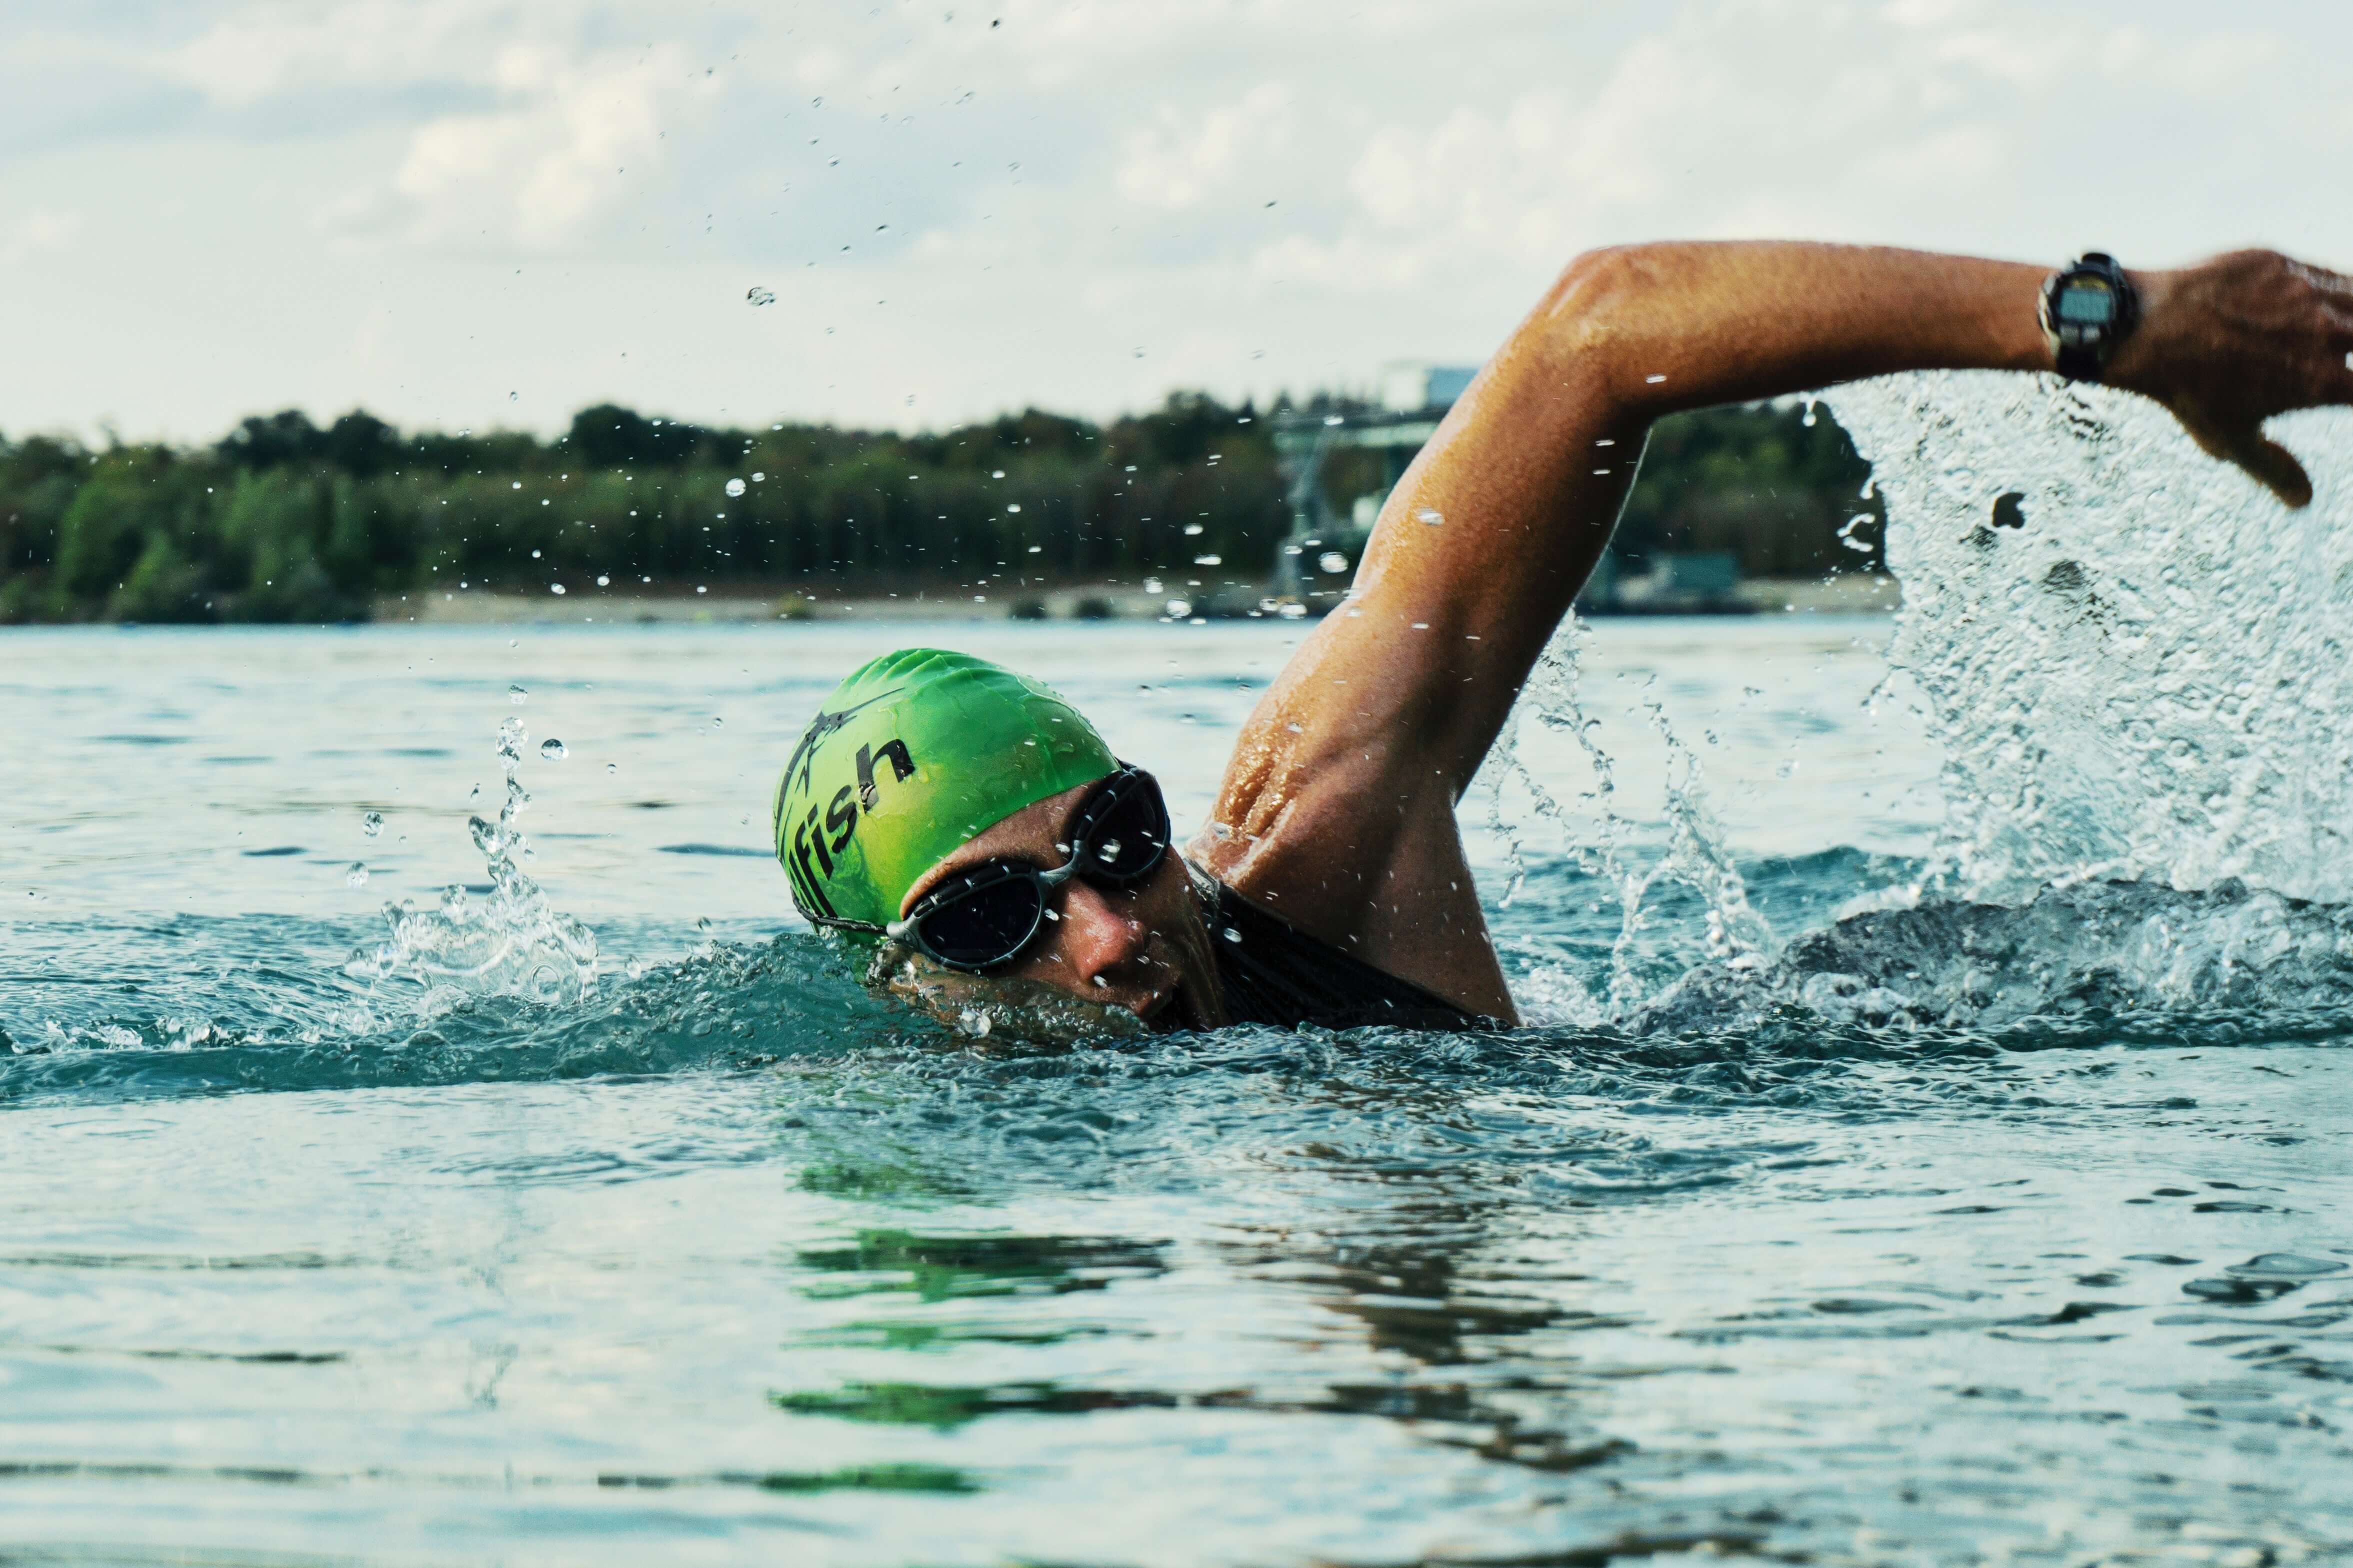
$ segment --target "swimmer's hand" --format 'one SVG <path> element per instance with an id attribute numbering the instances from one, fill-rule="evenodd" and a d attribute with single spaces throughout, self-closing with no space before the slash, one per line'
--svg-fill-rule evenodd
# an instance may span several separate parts
<path id="1" fill-rule="evenodd" d="M 2262 433 L 2266 419 L 2295 409 L 2353 402 L 2353 279 L 2264 250 L 2242 250 L 2180 269 L 2131 274 L 2142 298 L 2142 321 L 2109 365 L 2106 381 L 2166 405 L 2202 449 L 2245 470 L 2293 509 L 2308 505 L 2313 492 L 2308 475 L 2294 455 Z"/>
<path id="2" fill-rule="evenodd" d="M 1153 1033 L 1148 1025 L 1126 1009 L 1087 1003 L 1043 983 L 1017 978 L 970 974 L 948 969 L 898 943 L 888 943 L 878 954 L 867 975 L 867 984 L 922 1011 L 973 1039 L 1010 1040 L 1030 1045 L 1065 1047 L 1111 1039 L 1141 1038 Z"/>

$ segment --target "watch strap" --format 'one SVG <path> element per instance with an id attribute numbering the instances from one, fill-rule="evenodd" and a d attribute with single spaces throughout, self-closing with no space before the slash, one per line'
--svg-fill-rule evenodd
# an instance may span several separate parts
<path id="1" fill-rule="evenodd" d="M 2057 344 L 2054 356 L 2056 369 L 2062 376 L 2077 381 L 2096 381 L 2101 377 L 2105 365 L 2105 354 L 2088 345 L 2062 342 Z"/>

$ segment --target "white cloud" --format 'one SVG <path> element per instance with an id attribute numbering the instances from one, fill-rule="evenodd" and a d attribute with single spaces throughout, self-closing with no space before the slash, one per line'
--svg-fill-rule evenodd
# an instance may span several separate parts
<path id="1" fill-rule="evenodd" d="M 512 6 L 495 11 L 462 0 L 344 0 L 324 6 L 296 0 L 265 1 L 215 8 L 218 18 L 199 35 L 162 55 L 158 67 L 225 105 L 248 107 L 282 94 L 329 91 L 357 86 L 374 89 L 424 81 L 483 79 L 484 41 L 522 29 L 539 31 L 528 7 Z"/>
<path id="2" fill-rule="evenodd" d="M 2353 216 L 2327 197 L 2353 142 L 2335 63 L 2353 54 L 2353 11 L 2219 13 L 2186 0 L 992 0 L 988 5 L 638 0 L 188 0 L 150 43 L 125 28 L 44 37 L 30 64 L 63 60 L 110 83 L 76 120 L 37 106 L 0 125 L 0 258 L 59 321 L 13 343 L 0 428 L 94 420 L 205 436 L 258 405 L 366 404 L 407 423 L 559 422 L 577 403 L 609 395 L 712 418 L 721 406 L 881 422 L 951 418 L 1029 401 L 1095 413 L 1155 402 L 1174 383 L 1238 393 L 1348 381 L 1405 353 L 1479 358 L 1577 249 L 1643 237 L 1777 233 L 2053 257 L 2091 243 L 2160 262 L 2254 239 L 2353 262 Z M 126 382 L 90 345 L 121 339 L 143 369 Z M 742 305 L 752 283 L 776 289 L 773 309 Z"/>
<path id="3" fill-rule="evenodd" d="M 510 105 L 487 113 L 446 115 L 417 128 L 392 180 L 412 237 L 427 242 L 490 235 L 530 249 L 558 245 L 577 237 L 590 221 L 620 206 L 661 174 L 662 143 L 670 126 L 691 126 L 695 101 L 717 90 L 696 86 L 679 50 L 663 47 L 628 60 L 564 58 L 543 47 L 518 46 L 499 53 L 494 78 Z"/>
<path id="4" fill-rule="evenodd" d="M 84 217 L 80 213 L 35 210 L 0 234 L 0 266 L 12 265 L 38 254 L 63 251 L 69 247 L 84 227 Z"/>
<path id="5" fill-rule="evenodd" d="M 1289 96 L 1282 83 L 1261 83 L 1241 100 L 1196 114 L 1163 105 L 1155 113 L 1153 124 L 1126 137 L 1124 157 L 1114 177 L 1118 191 L 1130 201 L 1172 212 L 1198 206 L 1214 191 L 1229 184 L 1245 165 L 1282 158 L 1290 142 Z"/>

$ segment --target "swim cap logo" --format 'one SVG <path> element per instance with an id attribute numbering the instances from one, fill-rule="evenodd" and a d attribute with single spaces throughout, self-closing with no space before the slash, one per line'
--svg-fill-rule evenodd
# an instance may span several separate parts
<path id="1" fill-rule="evenodd" d="M 784 773 L 786 788 L 790 788 L 796 772 L 799 774 L 799 788 L 810 787 L 810 772 L 818 747 L 828 738 L 845 726 L 853 716 L 867 708 L 900 693 L 902 688 L 895 688 L 838 711 L 819 710 L 787 761 Z"/>
<path id="2" fill-rule="evenodd" d="M 881 800 L 875 765 L 887 760 L 894 784 L 913 776 L 917 767 L 903 739 L 893 738 L 876 746 L 871 742 L 860 745 L 856 758 L 856 784 L 840 785 L 825 807 L 820 826 L 820 807 L 813 804 L 793 829 L 785 868 L 804 907 L 831 918 L 836 912 L 820 884 L 820 879 L 828 882 L 836 876 L 836 857 L 840 855 L 855 835 L 862 812 L 874 812 Z M 816 751 L 825 739 L 840 730 L 853 714 L 895 693 L 886 692 L 838 712 L 820 711 L 788 763 L 786 776 L 789 783 L 797 772 L 802 788 L 808 788 Z"/>

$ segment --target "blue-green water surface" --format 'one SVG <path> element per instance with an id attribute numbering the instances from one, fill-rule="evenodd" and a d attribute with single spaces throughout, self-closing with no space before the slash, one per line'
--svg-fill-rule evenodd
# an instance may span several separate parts
<path id="1" fill-rule="evenodd" d="M 1997 906 L 1916 890 L 1944 813 L 1936 751 L 1881 683 L 1882 622 L 1611 622 L 1584 645 L 1577 724 L 1526 724 L 1520 759 L 1568 819 L 1560 832 L 1516 785 L 1464 817 L 1527 1028 L 1465 1037 L 1254 1029 L 1069 1050 L 972 1041 L 873 999 L 793 915 L 764 843 L 767 783 L 816 699 L 854 660 L 900 641 L 952 639 L 1057 682 L 1198 822 L 1236 723 L 1301 633 L 1293 624 L 9 632 L 0 646 L 0 1560 L 116 1562 L 1573 1564 L 1692 1555 L 1828 1563 L 2306 1563 L 2353 1557 L 2353 921 L 2239 882 L 2189 890 L 2093 881 Z M 496 898 L 466 823 L 504 787 L 493 732 L 518 718 L 530 879 L 596 940 L 586 974 L 526 962 L 476 981 L 351 961 L 385 941 L 384 906 Z"/>

